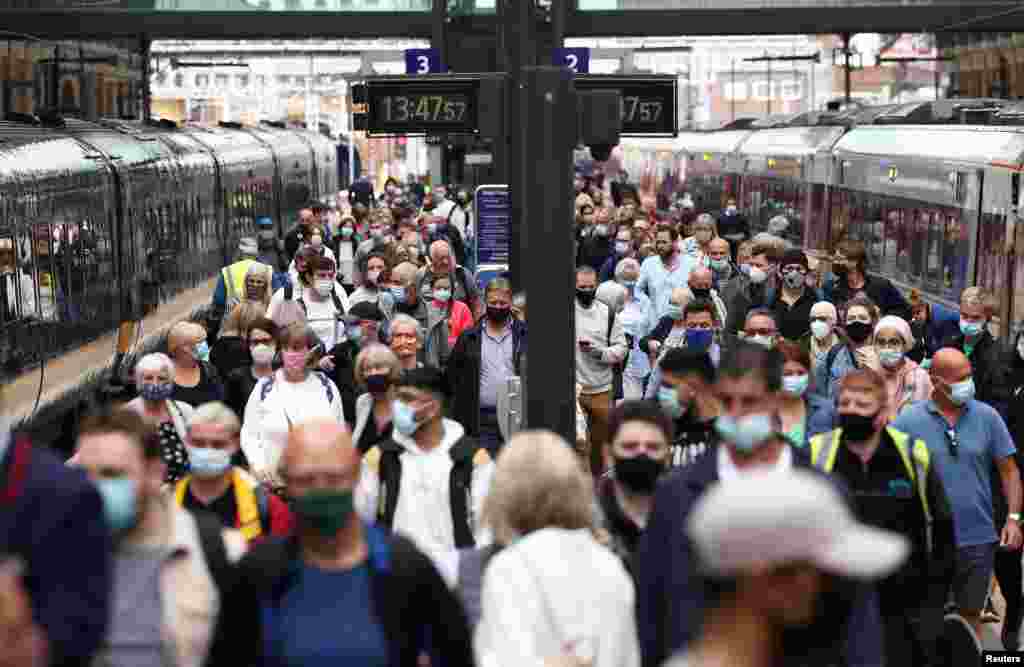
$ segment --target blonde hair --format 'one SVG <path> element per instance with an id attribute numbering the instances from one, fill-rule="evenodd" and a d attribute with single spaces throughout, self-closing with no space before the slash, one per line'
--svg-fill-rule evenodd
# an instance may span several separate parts
<path id="1" fill-rule="evenodd" d="M 385 365 L 390 369 L 389 378 L 396 383 L 401 377 L 401 367 L 399 359 L 389 347 L 375 342 L 361 350 L 355 359 L 354 379 L 357 384 L 365 386 L 366 380 L 366 367 L 371 366 Z"/>
<path id="2" fill-rule="evenodd" d="M 194 344 L 195 339 L 204 340 L 207 335 L 206 328 L 196 322 L 188 321 L 179 321 L 172 326 L 167 337 L 167 347 L 169 354 L 173 355 L 177 350 L 184 346 Z"/>
<path id="3" fill-rule="evenodd" d="M 233 308 L 222 325 L 219 337 L 236 336 L 246 338 L 254 322 L 265 315 L 265 308 L 252 301 L 242 301 Z"/>
<path id="4" fill-rule="evenodd" d="M 966 306 L 980 306 L 985 309 L 986 315 L 991 317 L 997 308 L 997 301 L 992 293 L 988 289 L 981 287 L 976 286 L 965 288 L 961 294 L 960 301 L 961 307 Z"/>
<path id="5" fill-rule="evenodd" d="M 564 440 L 552 431 L 534 431 L 520 432 L 508 442 L 497 461 L 489 493 L 484 503 L 482 519 L 492 530 L 497 544 L 508 544 L 518 538 L 547 527 L 559 527 L 572 530 L 583 529 L 595 530 L 594 510 L 595 494 L 590 476 L 583 468 L 578 457 Z"/>
<path id="6" fill-rule="evenodd" d="M 189 429 L 197 425 L 214 425 L 223 427 L 235 434 L 241 431 L 241 423 L 236 413 L 224 403 L 217 401 L 206 403 L 195 409 L 188 423 Z"/>

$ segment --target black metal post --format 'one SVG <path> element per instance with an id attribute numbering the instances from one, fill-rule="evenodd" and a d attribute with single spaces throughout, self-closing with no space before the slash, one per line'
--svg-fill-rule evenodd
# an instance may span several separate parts
<path id="1" fill-rule="evenodd" d="M 575 330 L 573 249 L 572 150 L 576 135 L 576 95 L 569 70 L 552 67 L 524 68 L 516 134 L 524 148 L 519 181 L 526 187 L 513 193 L 513 202 L 518 200 L 523 222 L 517 245 L 513 245 L 513 256 L 529 257 L 530 270 L 522 273 L 519 278 L 528 295 L 530 319 L 533 324 L 527 366 L 526 417 L 529 428 L 546 428 L 560 434 L 570 443 L 575 442 Z"/>
<path id="2" fill-rule="evenodd" d="M 49 98 L 46 102 L 46 107 L 56 111 L 60 109 L 60 90 L 61 68 L 61 48 L 59 42 L 55 42 L 53 56 L 50 66 L 51 74 L 49 84 L 49 90 L 45 93 Z"/>
<path id="3" fill-rule="evenodd" d="M 524 229 L 526 218 L 523 213 L 523 201 L 526 196 L 524 161 L 524 143 L 521 139 L 519 117 L 521 108 L 522 68 L 532 65 L 535 59 L 534 24 L 534 2 L 521 0 L 499 0 L 501 11 L 501 36 L 502 50 L 505 56 L 504 69 L 508 76 L 506 100 L 505 128 L 502 147 L 506 156 L 507 173 L 511 204 L 511 218 L 510 243 L 513 250 L 510 259 L 510 270 L 512 282 L 516 289 L 522 288 L 526 255 L 519 250 L 524 247 Z"/>
<path id="4" fill-rule="evenodd" d="M 851 41 L 851 33 L 842 33 L 843 44 L 844 66 L 844 96 L 846 105 L 849 105 L 852 100 L 852 66 L 851 62 L 852 52 L 850 47 Z"/>
<path id="5" fill-rule="evenodd" d="M 767 105 L 767 112 L 766 117 L 770 116 L 772 111 L 772 97 L 773 93 L 772 86 L 772 75 L 771 60 L 767 60 L 767 82 L 768 86 Z"/>
<path id="6" fill-rule="evenodd" d="M 447 7 L 447 0 L 433 0 L 432 7 L 432 35 L 431 44 L 433 48 L 438 50 L 442 64 L 448 66 L 446 47 Z"/>
<path id="7" fill-rule="evenodd" d="M 731 64 L 731 88 L 732 90 L 730 100 L 731 120 L 735 122 L 736 112 L 736 97 L 735 78 L 736 74 L 735 63 L 735 59 L 732 59 Z"/>
<path id="8" fill-rule="evenodd" d="M 142 107 L 141 120 L 146 123 L 150 120 L 152 113 L 151 86 L 151 39 L 146 35 L 140 36 L 140 50 L 142 61 Z"/>

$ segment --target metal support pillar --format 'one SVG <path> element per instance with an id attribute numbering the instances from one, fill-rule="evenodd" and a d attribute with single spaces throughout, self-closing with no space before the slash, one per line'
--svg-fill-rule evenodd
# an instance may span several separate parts
<path id="1" fill-rule="evenodd" d="M 431 46 L 438 51 L 442 65 L 447 66 L 446 34 L 448 17 L 447 12 L 448 0 L 433 0 L 432 5 L 432 27 Z"/>
<path id="2" fill-rule="evenodd" d="M 736 114 L 736 93 L 735 78 L 736 74 L 735 63 L 735 59 L 731 59 L 731 89 L 730 102 L 731 120 L 735 122 Z"/>
<path id="3" fill-rule="evenodd" d="M 851 39 L 852 35 L 849 33 L 842 33 L 843 46 L 844 66 L 844 98 L 847 105 L 851 104 L 852 98 L 852 65 L 851 60 L 852 56 L 851 45 Z"/>
<path id="4" fill-rule="evenodd" d="M 526 417 L 529 428 L 545 428 L 554 431 L 571 443 L 575 442 L 575 331 L 573 246 L 572 151 L 576 135 L 576 95 L 569 70 L 551 67 L 524 68 L 521 80 L 522 86 L 515 134 L 522 145 L 521 175 L 515 180 L 526 187 L 512 192 L 513 201 L 518 203 L 522 224 L 512 224 L 521 231 L 513 241 L 513 261 L 523 265 L 523 258 L 530 257 L 530 270 L 519 273 L 520 284 L 527 290 L 530 318 L 534 324 L 532 338 L 539 342 L 528 350 L 526 386 Z"/>
<path id="5" fill-rule="evenodd" d="M 502 51 L 505 56 L 504 69 L 508 74 L 506 101 L 506 127 L 501 148 L 507 157 L 504 161 L 511 197 L 511 217 L 510 244 L 513 249 L 523 249 L 523 229 L 528 218 L 523 214 L 523 203 L 526 191 L 524 177 L 524 144 L 518 132 L 514 132 L 522 105 L 520 100 L 522 88 L 522 68 L 530 66 L 535 62 L 535 29 L 534 2 L 522 0 L 498 0 L 501 13 L 501 37 Z M 510 271 L 513 285 L 517 290 L 522 287 L 526 252 L 511 252 Z"/>
<path id="6" fill-rule="evenodd" d="M 772 112 L 772 98 L 773 94 L 772 83 L 772 71 L 771 60 L 767 60 L 767 83 L 768 87 L 767 104 L 767 112 L 766 117 L 770 117 Z"/>
<path id="7" fill-rule="evenodd" d="M 140 50 L 142 70 L 141 113 L 141 121 L 148 122 L 152 116 L 151 83 L 151 58 L 150 54 L 151 46 L 151 41 L 148 36 L 144 35 L 140 37 Z M 186 104 L 186 119 L 187 121 L 188 109 Z"/>

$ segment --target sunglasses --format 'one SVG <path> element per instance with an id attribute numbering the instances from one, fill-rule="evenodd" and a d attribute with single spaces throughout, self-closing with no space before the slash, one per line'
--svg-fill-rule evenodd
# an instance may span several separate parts
<path id="1" fill-rule="evenodd" d="M 958 453 L 960 445 L 958 435 L 954 429 L 947 429 L 946 433 L 950 455 L 954 458 L 958 458 Z"/>

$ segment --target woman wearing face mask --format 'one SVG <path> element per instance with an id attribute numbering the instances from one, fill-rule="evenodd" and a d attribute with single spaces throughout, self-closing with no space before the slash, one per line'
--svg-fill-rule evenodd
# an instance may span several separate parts
<path id="1" fill-rule="evenodd" d="M 836 332 L 838 316 L 837 310 L 831 302 L 821 301 L 813 305 L 810 312 L 810 326 L 811 332 L 809 342 L 809 347 L 813 371 L 817 371 L 818 366 L 824 362 L 830 350 L 842 342 Z"/>
<path id="2" fill-rule="evenodd" d="M 709 251 L 711 241 L 717 237 L 717 232 L 714 220 L 710 214 L 705 213 L 698 216 L 692 226 L 692 236 L 681 240 L 681 252 L 690 256 L 704 266 L 709 266 Z"/>
<path id="3" fill-rule="evenodd" d="M 643 398 L 645 383 L 651 372 L 650 359 L 645 349 L 641 348 L 641 340 L 652 331 L 656 323 L 653 307 L 648 297 L 636 289 L 640 271 L 640 266 L 636 259 L 627 258 L 620 261 L 615 270 L 615 279 L 625 290 L 624 304 L 618 316 L 631 348 L 626 359 L 623 374 L 623 400 L 638 400 Z"/>
<path id="4" fill-rule="evenodd" d="M 188 426 L 194 411 L 193 405 L 170 399 L 174 389 L 173 379 L 174 367 L 172 360 L 162 353 L 152 353 L 140 358 L 135 367 L 135 384 L 141 394 L 124 407 L 135 412 L 158 429 L 161 447 L 161 456 L 166 466 L 165 483 L 173 484 L 189 473 L 189 460 L 187 450 L 183 443 L 187 440 Z"/>
<path id="5" fill-rule="evenodd" d="M 779 413 L 782 423 L 781 431 L 794 446 L 803 448 L 812 436 L 834 429 L 836 425 L 836 413 L 832 402 L 810 392 L 811 378 L 811 357 L 805 348 L 790 341 L 782 340 L 776 346 L 784 358 L 783 375 L 783 385 L 784 393 L 780 402 Z"/>
<path id="6" fill-rule="evenodd" d="M 393 387 L 401 375 L 401 369 L 397 356 L 386 346 L 379 344 L 373 344 L 364 349 L 357 357 L 355 367 L 355 382 L 366 389 L 366 393 L 361 394 L 356 402 L 355 426 L 352 435 L 352 441 L 361 453 L 365 453 L 378 443 L 391 437 L 393 427 L 392 412 Z"/>
<path id="7" fill-rule="evenodd" d="M 654 493 L 658 480 L 668 468 L 670 445 L 673 439 L 673 424 L 658 404 L 648 401 L 628 401 L 613 409 L 610 419 L 610 444 L 605 450 L 606 465 L 610 471 L 599 481 L 598 498 L 604 521 L 604 527 L 610 538 L 609 548 L 622 560 L 628 572 L 632 572 L 633 557 L 653 506 Z"/>
<path id="8" fill-rule="evenodd" d="M 259 304 L 246 301 L 236 305 L 224 322 L 219 336 L 210 349 L 210 360 L 216 369 L 220 377 L 227 378 L 235 369 L 249 365 L 251 361 L 248 340 L 248 333 L 254 321 L 265 316 L 265 308 Z"/>
<path id="9" fill-rule="evenodd" d="M 356 219 L 350 215 L 343 215 L 340 220 L 337 238 L 336 255 L 338 262 L 338 279 L 348 294 L 352 294 L 355 283 L 355 260 L 359 245 L 362 239 L 356 231 Z"/>
<path id="10" fill-rule="evenodd" d="M 225 378 L 225 403 L 238 415 L 244 414 L 245 408 L 253 389 L 260 379 L 270 376 L 273 372 L 273 365 L 276 355 L 276 336 L 279 329 L 272 320 L 262 317 L 251 322 L 246 340 L 247 350 L 251 362 L 236 368 Z"/>
<path id="11" fill-rule="evenodd" d="M 362 283 L 351 295 L 349 300 L 351 305 L 366 301 L 371 302 L 380 306 L 380 300 L 383 290 L 381 289 L 386 283 L 389 278 L 390 265 L 386 256 L 382 253 L 374 252 L 368 256 L 363 266 Z"/>
<path id="12" fill-rule="evenodd" d="M 296 288 L 300 285 L 309 286 L 305 284 L 305 277 L 308 271 L 309 263 L 318 254 L 311 245 L 306 244 L 300 247 L 288 270 L 288 278 L 291 284 Z"/>
<path id="13" fill-rule="evenodd" d="M 174 389 L 172 398 L 195 407 L 208 402 L 223 400 L 224 392 L 221 380 L 215 368 L 210 362 L 210 349 L 206 339 L 207 333 L 205 328 L 195 322 L 179 322 L 170 329 L 167 340 L 168 353 L 174 364 Z"/>
<path id="14" fill-rule="evenodd" d="M 278 465 L 290 431 L 297 424 L 318 417 L 331 418 L 344 425 L 345 418 L 341 395 L 336 385 L 323 373 L 311 369 L 315 366 L 314 353 L 320 342 L 315 331 L 304 323 L 294 323 L 278 332 L 277 343 L 283 367 L 257 383 L 246 405 L 241 436 L 241 446 L 250 464 L 253 474 L 262 482 L 276 489 L 281 487 Z"/>
<path id="15" fill-rule="evenodd" d="M 267 313 L 270 318 L 280 322 L 277 312 L 288 302 L 294 302 L 298 304 L 307 322 L 317 333 L 327 349 L 331 349 L 344 338 L 344 326 L 341 319 L 351 308 L 348 296 L 336 281 L 336 265 L 330 258 L 317 256 L 311 260 L 304 275 L 304 286 L 300 289 L 285 287 L 275 293 Z"/>
<path id="16" fill-rule="evenodd" d="M 898 316 L 887 316 L 880 319 L 874 330 L 874 343 L 879 359 L 881 368 L 880 372 L 885 381 L 888 395 L 886 421 L 891 421 L 906 407 L 915 402 L 928 399 L 931 395 L 932 387 L 929 373 L 906 355 L 913 347 L 914 341 L 909 324 Z"/>
<path id="17" fill-rule="evenodd" d="M 873 333 L 878 320 L 878 308 L 867 296 L 857 296 L 846 304 L 846 339 L 827 353 L 824 361 L 820 362 L 816 370 L 816 392 L 827 398 L 834 399 L 838 391 L 838 381 L 853 369 L 864 368 L 880 371 L 881 366 L 878 354 L 873 344 Z"/>
<path id="18" fill-rule="evenodd" d="M 652 366 L 668 349 L 685 346 L 686 342 L 686 334 L 687 330 L 684 315 L 685 308 L 693 299 L 692 292 L 687 288 L 680 287 L 672 290 L 666 315 L 661 318 L 650 334 L 640 340 L 639 347 L 649 355 Z"/>
<path id="19" fill-rule="evenodd" d="M 448 336 L 448 350 L 453 349 L 461 333 L 474 325 L 474 319 L 467 305 L 463 302 L 453 298 L 450 274 L 439 274 L 433 276 L 431 282 L 431 298 L 429 306 L 431 310 L 445 314 L 447 318 Z"/>
<path id="20" fill-rule="evenodd" d="M 255 261 L 247 270 L 245 281 L 245 301 L 251 303 L 262 306 L 264 311 L 269 304 L 272 293 L 273 271 L 272 267 Z"/>

